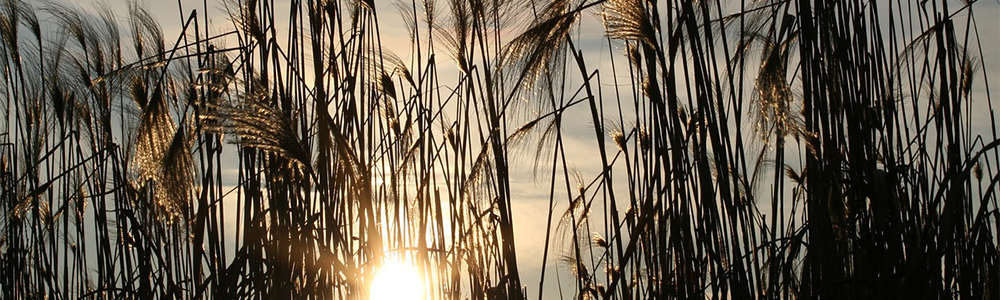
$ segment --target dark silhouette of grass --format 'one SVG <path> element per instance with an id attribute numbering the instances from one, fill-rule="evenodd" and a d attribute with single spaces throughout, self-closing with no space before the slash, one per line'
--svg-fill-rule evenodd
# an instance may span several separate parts
<path id="1" fill-rule="evenodd" d="M 0 165 L 0 299 L 157 298 L 366 299 L 376 271 L 391 258 L 412 261 L 428 283 L 427 299 L 538 299 L 564 273 L 574 282 L 562 297 L 614 299 L 717 298 L 756 299 L 994 299 L 1000 292 L 997 237 L 1000 152 L 994 113 L 982 61 L 974 1 L 757 1 L 753 2 L 608 0 L 525 3 L 501 0 L 397 1 L 412 48 L 389 51 L 378 20 L 389 17 L 371 1 L 292 1 L 288 12 L 269 1 L 232 0 L 222 3 L 233 23 L 217 34 L 207 28 L 207 0 L 198 7 L 181 7 L 181 35 L 165 36 L 148 12 L 130 1 L 123 19 L 105 7 L 92 16 L 68 7 L 5 0 L 0 3 L 0 52 L 5 100 Z M 548 183 L 549 207 L 539 283 L 521 277 L 516 232 L 513 216 L 512 173 L 528 164 L 511 159 L 521 149 L 532 152 L 535 175 Z M 593 126 L 592 146 L 601 169 L 588 175 L 570 167 L 577 158 L 567 153 L 567 118 L 586 118 Z M 583 40 L 598 37 L 612 45 L 610 69 L 582 51 Z M 594 14 L 604 23 L 604 32 L 580 32 L 580 24 Z M 988 111 L 973 111 L 972 100 L 987 102 Z M 980 78 L 987 88 L 984 96 L 971 89 Z M 41 22 L 52 22 L 58 31 L 43 32 Z M 974 132 L 972 123 L 985 124 L 990 132 Z"/>

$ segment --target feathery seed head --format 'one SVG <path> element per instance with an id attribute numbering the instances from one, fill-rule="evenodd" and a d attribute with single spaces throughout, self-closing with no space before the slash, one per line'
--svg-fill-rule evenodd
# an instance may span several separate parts
<path id="1" fill-rule="evenodd" d="M 611 132 L 611 137 L 613 141 L 621 151 L 625 151 L 627 148 L 626 142 L 627 142 L 623 132 L 619 130 L 615 130 Z"/>
<path id="2" fill-rule="evenodd" d="M 592 242 L 596 245 L 603 248 L 607 248 L 609 245 L 607 240 L 598 233 L 594 232 L 593 234 L 592 232 Z"/>
<path id="3" fill-rule="evenodd" d="M 656 36 L 654 27 L 652 23 L 653 18 L 650 15 L 644 0 L 609 0 L 604 4 L 603 17 L 606 33 L 613 39 L 636 41 L 642 42 L 652 47 L 656 47 Z"/>

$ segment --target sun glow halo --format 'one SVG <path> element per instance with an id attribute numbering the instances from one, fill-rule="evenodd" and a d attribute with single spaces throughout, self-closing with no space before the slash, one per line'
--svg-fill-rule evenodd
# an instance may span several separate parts
<path id="1" fill-rule="evenodd" d="M 387 260 L 380 270 L 376 274 L 372 282 L 370 294 L 372 300 L 417 300 L 424 299 L 424 286 L 416 267 L 410 263 L 399 260 Z"/>

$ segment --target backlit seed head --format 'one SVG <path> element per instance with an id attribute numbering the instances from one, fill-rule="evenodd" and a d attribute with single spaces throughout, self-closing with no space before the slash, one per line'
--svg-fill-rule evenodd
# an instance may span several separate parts
<path id="1" fill-rule="evenodd" d="M 621 131 L 617 130 L 616 130 L 611 133 L 611 138 L 621 151 L 625 151 L 626 147 L 626 141 L 624 135 Z"/>
<path id="2" fill-rule="evenodd" d="M 639 143 L 640 147 L 643 151 L 647 151 L 650 149 L 651 145 L 650 137 L 647 131 L 640 129 L 639 134 Z"/>
<path id="3" fill-rule="evenodd" d="M 607 248 L 609 244 L 608 243 L 606 239 L 599 234 L 595 232 L 592 235 L 592 242 L 596 245 L 603 248 Z"/>

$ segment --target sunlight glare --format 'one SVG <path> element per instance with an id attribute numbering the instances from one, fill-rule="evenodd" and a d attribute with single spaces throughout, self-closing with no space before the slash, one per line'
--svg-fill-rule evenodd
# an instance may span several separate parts
<path id="1" fill-rule="evenodd" d="M 416 267 L 410 263 L 399 260 L 388 260 L 376 274 L 373 280 L 371 288 L 371 300 L 416 300 L 423 299 L 424 290 L 421 278 Z"/>

